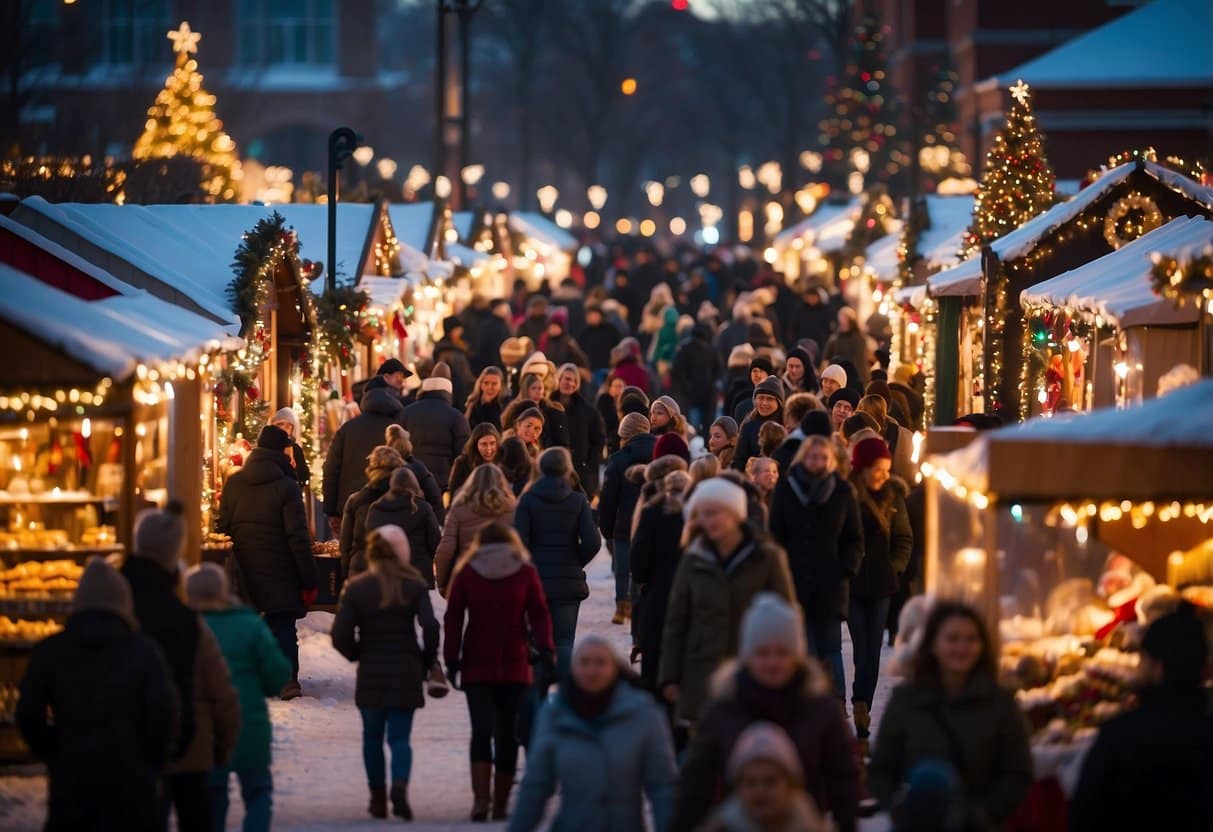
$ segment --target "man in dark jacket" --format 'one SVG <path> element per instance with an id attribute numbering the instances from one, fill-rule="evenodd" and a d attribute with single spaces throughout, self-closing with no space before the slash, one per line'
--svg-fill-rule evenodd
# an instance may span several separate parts
<path id="1" fill-rule="evenodd" d="M 548 300 L 544 295 L 534 294 L 528 300 L 526 306 L 526 317 L 518 326 L 516 332 L 518 337 L 529 337 L 537 346 L 546 331 L 549 317 Z"/>
<path id="2" fill-rule="evenodd" d="M 719 355 L 711 343 L 712 333 L 704 323 L 697 323 L 692 327 L 691 334 L 678 349 L 671 368 L 671 392 L 702 436 L 706 436 L 716 410 L 716 381 L 723 375 L 723 366 Z"/>
<path id="3" fill-rule="evenodd" d="M 501 345 L 512 336 L 511 315 L 509 301 L 503 298 L 492 300 L 490 307 L 491 313 L 483 318 L 475 335 L 476 350 L 472 364 L 473 370 L 478 373 L 488 366 L 504 367 L 500 353 Z"/>
<path id="4" fill-rule="evenodd" d="M 454 460 L 462 451 L 470 435 L 470 429 L 464 414 L 453 406 L 452 381 L 437 375 L 438 365 L 433 375 L 423 381 L 417 401 L 405 408 L 401 421 L 410 435 L 415 455 L 433 475 L 441 490 L 445 491 L 448 485 L 450 468 Z"/>
<path id="5" fill-rule="evenodd" d="M 540 350 L 544 352 L 548 360 L 558 366 L 569 362 L 581 368 L 589 368 L 589 360 L 584 352 L 568 332 L 568 312 L 562 307 L 558 307 L 551 315 L 544 337 L 539 343 Z"/>
<path id="6" fill-rule="evenodd" d="M 826 301 L 819 285 L 814 281 L 806 281 L 801 297 L 801 302 L 796 307 L 789 326 L 785 343 L 793 344 L 802 339 L 811 339 L 822 349 L 830 338 L 836 313 Z"/>
<path id="7" fill-rule="evenodd" d="M 1075 832 L 1093 832 L 1111 829 L 1174 829 L 1207 830 L 1213 828 L 1213 793 L 1208 786 L 1213 780 L 1213 723 L 1201 683 L 1209 653 L 1204 628 L 1193 607 L 1185 602 L 1175 611 L 1152 623 L 1142 640 L 1140 707 L 1105 723 L 1085 761 L 1069 810 L 1069 828 Z"/>
<path id="8" fill-rule="evenodd" d="M 258 438 L 258 447 L 251 453 L 244 467 L 228 479 L 221 496 L 218 531 L 232 536 L 233 556 L 241 595 L 262 615 L 292 666 L 294 676 L 282 692 L 282 699 L 294 699 L 302 694 L 298 681 L 299 662 L 296 621 L 304 616 L 317 595 L 317 572 L 311 549 L 311 539 L 299 489 L 284 452 L 289 445 L 289 437 L 277 427 L 266 426 Z"/>
<path id="9" fill-rule="evenodd" d="M 367 457 L 374 448 L 384 443 L 385 432 L 388 425 L 401 423 L 404 408 L 399 399 L 399 388 L 393 386 L 397 377 L 403 387 L 403 379 L 410 375 L 398 359 L 389 359 L 380 367 L 380 374 L 368 381 L 360 403 L 360 414 L 344 424 L 338 429 L 328 450 L 323 469 L 323 510 L 328 519 L 332 535 L 339 535 L 342 513 L 349 496 L 366 484 L 364 469 Z"/>
<path id="10" fill-rule="evenodd" d="M 649 420 L 641 413 L 629 413 L 621 420 L 618 432 L 621 443 L 620 449 L 611 455 L 605 468 L 599 506 L 598 525 L 612 552 L 612 565 L 616 588 L 616 614 L 613 620 L 622 623 L 630 614 L 635 592 L 630 586 L 631 576 L 630 553 L 633 514 L 644 482 L 635 482 L 627 476 L 628 469 L 635 465 L 645 465 L 652 460 L 657 437 L 651 433 Z"/>
<path id="11" fill-rule="evenodd" d="M 20 690 L 15 719 L 25 742 L 49 770 L 46 830 L 124 830 L 152 832 L 166 828 L 161 809 L 161 777 L 176 744 L 181 701 L 162 650 L 152 638 L 138 631 L 129 584 L 101 558 L 93 558 L 86 567 L 76 591 L 64 631 L 44 639 L 34 647 Z"/>
<path id="12" fill-rule="evenodd" d="M 591 305 L 586 308 L 586 325 L 577 335 L 576 340 L 588 359 L 590 369 L 594 372 L 611 368 L 611 350 L 624 336 L 615 326 L 607 321 L 600 306 Z"/>
<path id="13" fill-rule="evenodd" d="M 600 472 L 606 440 L 602 417 L 596 408 L 581 395 L 581 377 L 576 366 L 572 364 L 565 364 L 559 369 L 556 401 L 563 406 L 569 434 L 569 448 L 582 489 L 591 500 L 597 495 L 600 489 Z"/>
<path id="14" fill-rule="evenodd" d="M 472 391 L 476 380 L 469 361 L 469 347 L 464 338 L 464 324 L 457 316 L 448 316 L 443 323 L 443 338 L 434 346 L 433 361 L 444 363 L 450 368 L 454 403 L 459 406 L 463 405 Z"/>
<path id="15" fill-rule="evenodd" d="M 610 294 L 611 299 L 623 306 L 626 314 L 629 333 L 638 331 L 642 316 L 643 309 L 647 295 L 632 284 L 630 273 L 626 270 L 620 269 L 615 272 L 613 287 Z"/>

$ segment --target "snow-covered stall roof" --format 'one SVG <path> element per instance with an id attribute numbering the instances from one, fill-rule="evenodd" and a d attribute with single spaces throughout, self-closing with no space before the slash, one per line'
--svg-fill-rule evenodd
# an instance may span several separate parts
<path id="1" fill-rule="evenodd" d="M 1014 83 L 1018 78 L 1041 88 L 1124 88 L 1202 86 L 1213 83 L 1213 4 L 1206 0 L 1156 0 L 1090 31 L 994 79 L 998 85 Z"/>
<path id="2" fill-rule="evenodd" d="M 404 278 L 365 275 L 360 278 L 358 286 L 370 297 L 370 306 L 374 308 L 388 309 L 400 299 L 407 288 L 412 284 Z"/>
<path id="3" fill-rule="evenodd" d="M 893 281 L 896 277 L 899 269 L 898 248 L 900 244 L 900 231 L 887 234 L 867 248 L 865 260 L 865 268 L 872 272 L 878 281 L 887 283 Z"/>
<path id="4" fill-rule="evenodd" d="M 433 202 L 389 204 L 389 216 L 398 239 L 402 245 L 401 257 L 407 273 L 424 273 L 428 272 L 427 240 L 434 209 Z M 459 243 L 446 242 L 445 247 L 448 259 L 453 263 L 469 267 L 487 262 L 488 256 Z M 460 226 L 456 220 L 456 231 Z"/>
<path id="5" fill-rule="evenodd" d="M 508 220 L 510 228 L 538 243 L 563 252 L 571 252 L 577 248 L 578 242 L 574 236 L 541 214 L 533 212 L 511 212 Z"/>
<path id="6" fill-rule="evenodd" d="M 977 255 L 962 262 L 957 265 L 928 277 L 927 284 L 931 295 L 935 297 L 954 296 L 975 296 L 981 293 L 982 274 L 981 257 Z"/>
<path id="7" fill-rule="evenodd" d="M 1099 315 L 1118 327 L 1193 323 L 1199 319 L 1199 309 L 1190 306 L 1179 307 L 1171 300 L 1157 296 L 1152 289 L 1150 256 L 1154 251 L 1169 254 L 1210 244 L 1213 240 L 1213 222 L 1199 217 L 1181 217 L 1102 257 L 1029 288 L 1021 293 L 1021 303 L 1025 306 L 1071 307 Z"/>
<path id="8" fill-rule="evenodd" d="M 133 288 L 97 266 L 28 227 L 12 220 L 8 217 L 0 215 L 0 228 L 9 232 L 65 264 L 87 275 L 103 285 L 117 292 L 131 292 Z"/>
<path id="9" fill-rule="evenodd" d="M 896 303 L 900 305 L 909 305 L 916 309 L 920 309 L 927 297 L 927 287 L 924 285 L 910 286 L 899 288 L 894 294 L 893 298 Z"/>
<path id="10" fill-rule="evenodd" d="M 989 245 L 1002 262 L 1006 262 L 1025 256 L 1047 235 L 1076 217 L 1130 176 L 1139 164 L 1144 172 L 1162 184 L 1204 206 L 1213 208 L 1213 190 L 1156 163 L 1144 161 L 1125 163 L 1105 173 L 1097 180 L 1068 201 L 1056 205 Z"/>
<path id="11" fill-rule="evenodd" d="M 1208 465 L 1213 462 L 1213 380 L 1204 380 L 1124 410 L 1105 408 L 1090 413 L 1034 418 L 1020 425 L 987 432 L 962 449 L 929 459 L 935 478 L 951 479 L 971 492 L 1012 497 L 1081 497 L 1117 499 L 1207 498 L 1213 494 Z M 1041 476 L 1039 466 L 1023 462 L 1033 457 L 1033 448 L 1050 450 L 1049 476 Z M 1068 453 L 1064 466 L 1057 458 Z"/>
<path id="12" fill-rule="evenodd" d="M 975 198 L 970 195 L 942 196 L 938 195 L 927 195 L 926 201 L 930 227 L 921 232 L 918 243 L 918 250 L 924 258 L 929 269 L 947 268 L 957 264 L 964 234 L 971 222 Z"/>
<path id="13" fill-rule="evenodd" d="M 774 239 L 774 247 L 785 248 L 793 244 L 795 240 L 801 239 L 807 244 L 814 244 L 832 224 L 841 223 L 841 228 L 845 228 L 842 241 L 845 245 L 845 237 L 849 232 L 860 206 L 858 200 L 852 200 L 846 203 L 827 203 L 820 205 L 813 214 L 779 233 Z"/>
<path id="14" fill-rule="evenodd" d="M 128 293 L 100 300 L 86 301 L 57 289 L 5 264 L 0 263 L 0 319 L 57 348 L 76 361 L 118 381 L 127 380 L 140 363 L 156 364 L 177 360 L 193 362 L 204 352 L 222 348 L 236 348 L 243 342 L 228 335 L 224 327 L 132 287 L 125 287 Z"/>

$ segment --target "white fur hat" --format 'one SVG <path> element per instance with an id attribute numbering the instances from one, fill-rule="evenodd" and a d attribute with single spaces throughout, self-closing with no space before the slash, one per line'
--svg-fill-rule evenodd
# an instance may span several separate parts
<path id="1" fill-rule="evenodd" d="M 376 530 L 379 534 L 390 546 L 400 562 L 407 565 L 411 563 L 411 548 L 406 534 L 399 526 L 389 524 L 378 527 Z"/>
<path id="2" fill-rule="evenodd" d="M 729 480 L 718 477 L 713 477 L 699 483 L 684 507 L 684 517 L 690 520 L 697 508 L 707 505 L 715 505 L 731 512 L 742 522 L 748 517 L 748 501 L 745 491 L 739 486 Z"/>
<path id="3" fill-rule="evenodd" d="M 421 385 L 421 392 L 426 392 L 441 391 L 449 394 L 453 394 L 453 386 L 450 379 L 432 376 L 423 381 Z"/>

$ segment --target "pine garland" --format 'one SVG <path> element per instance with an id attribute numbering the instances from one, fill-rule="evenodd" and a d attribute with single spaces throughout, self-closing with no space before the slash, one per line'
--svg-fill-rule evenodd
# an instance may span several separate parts
<path id="1" fill-rule="evenodd" d="M 344 369 L 352 367 L 355 362 L 355 339 L 362 315 L 370 303 L 370 297 L 365 291 L 351 286 L 342 286 L 324 294 L 316 301 L 316 308 L 321 350 L 330 361 Z"/>

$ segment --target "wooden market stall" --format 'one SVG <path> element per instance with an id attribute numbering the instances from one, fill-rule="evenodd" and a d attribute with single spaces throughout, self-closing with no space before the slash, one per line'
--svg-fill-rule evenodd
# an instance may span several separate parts
<path id="1" fill-rule="evenodd" d="M 984 314 L 982 303 L 983 286 L 980 257 L 974 257 L 927 277 L 927 296 L 935 306 L 933 366 L 928 383 L 934 390 L 934 424 L 949 425 L 959 416 L 984 410 L 983 344 Z"/>
<path id="2" fill-rule="evenodd" d="M 790 282 L 804 277 L 815 277 L 828 287 L 835 287 L 842 276 L 839 272 L 842 265 L 841 254 L 862 207 L 858 198 L 843 202 L 827 202 L 820 204 L 810 216 L 777 234 L 772 243 L 777 257 L 773 266 L 783 272 Z"/>

